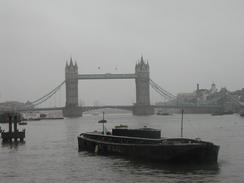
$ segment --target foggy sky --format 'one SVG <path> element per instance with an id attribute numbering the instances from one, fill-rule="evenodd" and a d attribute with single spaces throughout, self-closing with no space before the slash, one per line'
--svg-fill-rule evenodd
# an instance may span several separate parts
<path id="1" fill-rule="evenodd" d="M 166 1 L 160 0 L 147 1 L 139 0 L 79 0 L 75 1 L 47 0 L 0 0 L 0 85 L 0 103 L 7 100 L 32 101 L 48 92 L 64 80 L 64 72 L 65 62 L 72 56 L 77 62 L 80 74 L 87 73 L 134 73 L 134 66 L 142 54 L 145 59 L 149 61 L 151 78 L 165 89 L 175 94 L 181 92 L 189 92 L 194 91 L 198 82 L 201 88 L 209 88 L 214 81 L 218 88 L 225 87 L 230 90 L 243 89 L 244 69 L 244 1 L 226 0 L 170 0 Z M 135 102 L 135 80 L 99 80 L 97 81 L 79 81 L 79 98 L 88 105 L 96 100 L 104 104 L 130 104 Z M 161 98 L 152 91 L 151 99 L 152 103 Z M 63 96 L 58 97 L 64 100 Z"/>

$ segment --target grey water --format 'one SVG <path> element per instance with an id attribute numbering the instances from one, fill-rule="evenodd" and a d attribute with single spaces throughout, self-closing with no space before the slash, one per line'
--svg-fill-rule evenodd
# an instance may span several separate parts
<path id="1" fill-rule="evenodd" d="M 207 114 L 186 114 L 184 117 L 184 137 L 199 138 L 203 140 L 211 141 L 221 146 L 217 166 L 196 166 L 184 165 L 178 166 L 162 165 L 158 163 L 149 163 L 132 160 L 121 157 L 109 156 L 100 156 L 85 152 L 78 152 L 77 141 L 77 137 L 81 132 L 101 130 L 102 126 L 96 122 L 103 116 L 101 115 L 85 115 L 81 118 L 58 120 L 47 120 L 28 122 L 28 125 L 19 128 L 26 128 L 26 138 L 24 144 L 12 145 L 0 145 L 0 182 L 9 183 L 20 183 L 67 182 L 71 183 L 86 182 L 115 182 L 119 183 L 126 182 L 193 182 L 237 182 L 244 182 L 244 119 L 238 115 L 214 116 Z M 147 126 L 148 127 L 158 128 L 162 130 L 162 136 L 167 137 L 180 137 L 180 120 L 181 116 L 177 114 L 170 116 L 147 116 L 140 117 L 129 114 L 106 114 L 107 123 L 106 126 L 109 131 L 116 125 L 125 124 L 132 128 Z M 7 129 L 7 124 L 1 124 L 2 129 Z"/>

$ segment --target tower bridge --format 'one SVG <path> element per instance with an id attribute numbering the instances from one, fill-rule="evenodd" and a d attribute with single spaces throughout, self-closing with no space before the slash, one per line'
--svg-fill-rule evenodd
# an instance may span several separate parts
<path id="1" fill-rule="evenodd" d="M 52 90 L 43 96 L 37 99 L 27 103 L 20 106 L 0 106 L 0 112 L 5 111 L 18 111 L 22 112 L 27 111 L 35 111 L 58 110 L 62 110 L 65 117 L 77 117 L 82 116 L 83 112 L 90 110 L 105 108 L 114 108 L 128 110 L 132 111 L 134 115 L 150 115 L 154 113 L 154 108 L 157 108 L 157 106 L 152 106 L 150 103 L 150 86 L 159 94 L 166 99 L 175 99 L 175 96 L 168 92 L 162 88 L 157 84 L 150 79 L 150 73 L 149 64 L 144 61 L 143 57 L 135 64 L 135 73 L 117 74 L 113 74 L 109 73 L 103 74 L 78 74 L 78 66 L 76 62 L 74 63 L 71 57 L 69 63 L 66 62 L 65 71 L 65 80 L 62 82 Z M 90 80 L 92 79 L 131 79 L 135 80 L 136 90 L 136 101 L 134 104 L 126 106 L 121 106 L 117 105 L 113 106 L 79 106 L 78 103 L 79 96 L 78 95 L 78 80 Z M 40 107 L 40 105 L 48 101 L 50 102 L 52 97 L 57 96 L 57 92 L 60 91 L 62 86 L 66 85 L 65 86 L 66 94 L 66 101 L 64 106 L 54 107 Z M 55 98 L 55 104 L 56 102 L 56 97 Z"/>
<path id="2" fill-rule="evenodd" d="M 78 74 L 78 67 L 76 61 L 74 64 L 72 58 L 70 60 L 70 64 L 66 63 L 65 72 L 66 95 L 66 103 L 64 108 L 63 113 L 65 117 L 75 117 L 82 116 L 82 108 L 78 106 L 78 80 L 104 79 L 134 79 L 136 86 L 136 103 L 133 105 L 132 110 L 134 115 L 150 115 L 154 113 L 154 108 L 150 104 L 150 77 L 149 64 L 144 61 L 143 57 L 141 57 L 140 61 L 136 64 L 135 69 L 135 73 L 123 74 L 113 74 L 109 73 L 103 74 Z"/>
<path id="3" fill-rule="evenodd" d="M 65 117 L 77 117 L 82 116 L 82 113 L 91 110 L 99 109 L 104 108 L 115 108 L 119 109 L 130 110 L 135 115 L 149 115 L 154 114 L 154 108 L 171 108 L 178 109 L 183 107 L 182 105 L 178 106 L 176 96 L 165 90 L 151 79 L 150 78 L 150 71 L 149 64 L 144 61 L 142 56 L 141 59 L 135 64 L 135 73 L 117 74 L 108 73 L 104 74 L 78 74 L 78 68 L 77 63 L 70 59 L 69 63 L 66 62 L 65 71 L 65 81 L 61 82 L 58 86 L 45 95 L 33 101 L 28 103 L 24 108 L 18 109 L 15 108 L 11 110 L 28 111 L 36 110 L 34 111 L 55 110 L 62 110 Z M 113 106 L 79 106 L 78 103 L 79 96 L 78 95 L 78 80 L 91 80 L 95 78 L 96 80 L 103 79 L 131 79 L 135 80 L 136 90 L 136 102 L 133 104 L 125 106 L 121 106 L 117 105 Z M 65 106 L 53 107 L 37 108 L 35 107 L 47 101 L 59 91 L 65 83 L 66 95 L 66 101 Z M 216 102 L 212 101 L 206 105 L 199 106 L 197 105 L 188 105 L 188 106 L 184 104 L 184 108 L 190 111 L 204 113 L 210 113 L 222 109 L 224 105 L 216 105 Z M 155 105 L 151 105 L 150 100 L 150 86 L 159 94 L 167 100 L 173 100 L 174 102 L 170 105 Z M 226 90 L 220 98 L 226 97 L 233 101 L 243 108 L 244 104 L 240 103 L 236 98 L 232 97 L 231 93 Z M 2 110 L 0 105 L 0 111 L 10 110 L 12 109 L 8 107 Z"/>

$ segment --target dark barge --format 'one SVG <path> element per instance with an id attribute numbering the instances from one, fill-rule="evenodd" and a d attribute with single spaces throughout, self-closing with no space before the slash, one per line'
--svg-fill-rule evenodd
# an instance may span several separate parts
<path id="1" fill-rule="evenodd" d="M 100 154 L 109 154 L 120 155 L 134 158 L 142 160 L 170 163 L 217 163 L 218 156 L 219 146 L 214 144 L 210 142 L 203 141 L 199 139 L 179 138 L 161 138 L 161 130 L 149 128 L 133 129 L 129 129 L 125 127 L 112 129 L 112 133 L 97 132 L 83 133 L 78 136 L 78 147 L 79 151 L 83 151 L 83 150 Z"/>

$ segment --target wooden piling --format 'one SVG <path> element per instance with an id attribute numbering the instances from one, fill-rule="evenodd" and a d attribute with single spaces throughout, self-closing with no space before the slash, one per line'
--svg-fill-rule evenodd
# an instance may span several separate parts
<path id="1" fill-rule="evenodd" d="M 18 113 L 5 113 L 5 119 L 8 121 L 9 125 L 9 131 L 7 132 L 6 133 L 3 129 L 1 132 L 2 142 L 7 143 L 11 143 L 14 138 L 15 143 L 16 142 L 19 142 L 17 141 L 23 142 L 25 137 L 25 130 L 19 131 L 17 127 L 18 122 L 20 122 L 20 114 Z M 12 130 L 12 125 L 14 126 Z"/>

